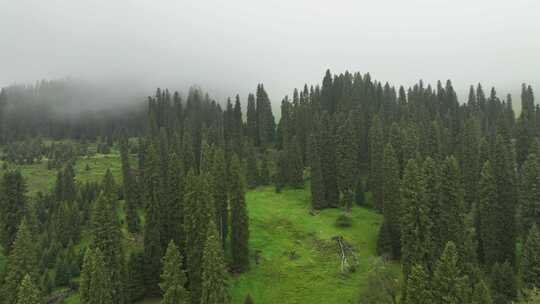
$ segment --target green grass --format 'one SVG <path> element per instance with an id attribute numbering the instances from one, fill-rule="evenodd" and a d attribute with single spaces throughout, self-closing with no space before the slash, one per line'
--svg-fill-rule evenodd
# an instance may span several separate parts
<path id="1" fill-rule="evenodd" d="M 309 215 L 309 192 L 305 190 L 287 190 L 277 195 L 270 187 L 248 192 L 247 197 L 250 219 L 250 246 L 252 253 L 260 251 L 260 260 L 257 266 L 254 262 L 248 272 L 231 280 L 231 295 L 234 303 L 241 303 L 249 292 L 256 303 L 356 303 L 360 290 L 364 284 L 370 257 L 375 256 L 375 247 L 378 229 L 381 219 L 380 215 L 364 208 L 354 208 L 351 215 L 353 222 L 351 227 L 339 228 L 334 225 L 336 218 L 343 212 L 338 209 L 325 210 L 315 216 Z M 337 235 L 341 235 L 356 248 L 360 264 L 355 273 L 341 274 L 338 244 L 330 238 Z M 295 252 L 296 258 L 291 260 L 291 252 Z"/>
<path id="2" fill-rule="evenodd" d="M 358 296 L 365 285 L 365 278 L 370 260 L 375 254 L 376 239 L 381 219 L 380 215 L 368 209 L 356 207 L 351 211 L 352 226 L 343 228 L 337 227 L 334 222 L 344 211 L 337 209 L 325 210 L 316 215 L 309 215 L 309 189 L 295 190 L 286 190 L 279 194 L 275 193 L 273 188 L 267 187 L 247 192 L 247 201 L 250 218 L 250 246 L 252 261 L 250 270 L 242 275 L 231 277 L 229 281 L 232 303 L 243 303 L 245 297 L 249 292 L 256 303 L 357 303 Z M 111 169 L 117 183 L 121 184 L 121 168 L 119 154 L 115 151 L 107 155 L 97 154 L 91 157 L 79 158 L 75 163 L 76 178 L 78 182 L 101 180 L 106 170 Z M 34 165 L 20 166 L 21 171 L 27 182 L 29 195 L 52 189 L 56 178 L 56 170 L 47 170 L 45 161 Z M 338 244 L 330 238 L 337 235 L 341 235 L 356 248 L 360 264 L 354 273 L 342 274 L 340 268 L 340 258 Z M 137 242 L 124 239 L 127 252 L 142 245 Z M 70 304 L 79 303 L 78 295 L 74 294 L 63 303 Z M 158 304 L 160 299 L 146 299 L 138 304 Z M 85 246 L 88 241 L 87 231 L 83 231 L 81 246 Z M 119 208 L 119 219 L 124 220 L 123 208 Z M 133 155 L 130 160 L 134 167 L 136 159 Z M 258 263 L 255 262 L 255 255 L 259 256 Z M 124 224 L 123 233 L 127 235 Z M 145 216 L 141 213 L 142 221 Z"/>

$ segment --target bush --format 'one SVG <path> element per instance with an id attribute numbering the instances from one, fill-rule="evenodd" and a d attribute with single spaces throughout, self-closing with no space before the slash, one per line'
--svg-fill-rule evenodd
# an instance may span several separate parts
<path id="1" fill-rule="evenodd" d="M 342 214 L 336 219 L 335 224 L 338 227 L 343 227 L 341 228 L 350 227 L 352 224 L 352 220 L 350 216 L 346 214 Z"/>

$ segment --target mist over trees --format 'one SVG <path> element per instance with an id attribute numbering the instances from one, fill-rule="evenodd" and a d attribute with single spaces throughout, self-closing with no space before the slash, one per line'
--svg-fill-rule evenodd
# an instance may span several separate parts
<path id="1" fill-rule="evenodd" d="M 142 105 L 136 102 L 95 112 L 66 113 L 66 103 L 73 107 L 69 85 L 59 82 L 43 82 L 31 87 L 11 87 L 2 90 L 0 123 L 5 167 L 0 184 L 0 239 L 7 266 L 1 270 L 3 303 L 33 303 L 54 296 L 57 288 L 64 287 L 79 294 L 81 303 L 130 303 L 148 297 L 161 297 L 163 303 L 230 303 L 229 280 L 257 268 L 261 253 L 253 250 L 250 238 L 257 227 L 252 225 L 248 194 L 270 189 L 282 196 L 284 191 L 307 194 L 302 210 L 309 217 L 317 217 L 331 209 L 337 210 L 336 232 L 359 223 L 353 214 L 357 208 L 378 214 L 382 221 L 370 229 L 377 229 L 376 251 L 381 259 L 366 278 L 370 290 L 362 290 L 359 303 L 506 303 L 526 299 L 540 284 L 539 192 L 540 172 L 540 107 L 535 105 L 532 88 L 524 83 L 521 96 L 522 112 L 516 117 L 511 96 L 499 97 L 494 87 L 487 93 L 480 84 L 471 87 L 467 102 L 460 102 L 450 80 L 432 86 L 421 81 L 410 88 L 398 87 L 372 79 L 370 74 L 346 73 L 335 75 L 327 70 L 320 85 L 304 86 L 281 100 L 280 121 L 262 83 L 244 101 L 240 96 L 221 104 L 196 87 L 185 95 L 158 88 Z M 31 196 L 20 169 L 47 160 L 47 170 L 57 171 L 53 188 Z M 356 254 L 358 250 L 343 234 L 329 239 L 341 260 L 341 280 L 360 269 Z M 88 162 L 83 175 L 76 162 L 89 159 L 90 154 L 117 155 L 118 178 L 107 168 L 97 182 L 78 178 L 93 173 Z M 387 268 L 400 264 L 399 275 L 389 272 Z M 298 259 L 296 251 L 286 253 L 289 260 Z M 252 293 L 245 294 L 245 302 L 253 302 Z"/>

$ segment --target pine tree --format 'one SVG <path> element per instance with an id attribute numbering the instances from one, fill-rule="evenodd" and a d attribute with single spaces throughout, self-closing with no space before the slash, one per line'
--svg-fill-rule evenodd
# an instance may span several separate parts
<path id="1" fill-rule="evenodd" d="M 258 133 L 258 144 L 263 146 L 269 144 L 273 142 L 275 138 L 275 120 L 272 112 L 271 105 L 270 101 L 262 83 L 257 86 L 256 99 L 257 127 Z"/>
<path id="2" fill-rule="evenodd" d="M 0 221 L 1 227 L 0 231 L 1 241 L 1 245 L 4 249 L 6 253 L 10 252 L 14 240 L 20 223 L 24 215 L 26 202 L 26 185 L 20 171 L 8 171 L 3 175 L 0 187 Z"/>
<path id="3" fill-rule="evenodd" d="M 453 245 L 457 248 L 461 262 L 465 261 L 465 248 L 466 234 L 464 218 L 465 216 L 465 208 L 463 202 L 463 192 L 461 182 L 461 178 L 457 162 L 454 157 L 447 157 L 444 162 L 441 171 L 440 198 L 439 207 L 440 205 L 440 221 L 434 222 L 434 226 L 437 226 L 436 230 L 441 232 L 437 241 L 442 243 L 433 244 L 437 253 L 442 252 L 447 242 L 451 241 Z"/>
<path id="4" fill-rule="evenodd" d="M 145 284 L 144 279 L 144 253 L 137 251 L 135 252 L 131 252 L 128 261 L 127 272 L 126 287 L 126 291 L 128 298 L 128 303 L 133 303 L 143 298 L 146 292 Z"/>
<path id="5" fill-rule="evenodd" d="M 384 144 L 382 123 L 379 117 L 375 116 L 373 119 L 369 132 L 369 149 L 370 163 L 369 186 L 372 193 L 375 208 L 382 211 L 383 209 L 383 172 L 381 164 L 383 163 L 383 156 Z"/>
<path id="6" fill-rule="evenodd" d="M 524 233 L 528 232 L 531 227 L 535 224 L 539 225 L 538 220 L 540 217 L 540 161 L 535 153 L 530 153 L 526 161 L 522 164 L 521 173 L 519 194 L 521 208 L 522 228 Z"/>
<path id="7" fill-rule="evenodd" d="M 162 210 L 165 220 L 164 235 L 162 238 L 162 242 L 169 242 L 173 240 L 175 244 L 179 244 L 179 248 L 182 253 L 184 249 L 183 246 L 185 240 L 183 222 L 184 219 L 183 190 L 184 185 L 183 180 L 184 175 L 183 168 L 183 163 L 180 157 L 173 150 L 169 158 L 169 162 L 167 187 L 167 200 L 162 203 L 164 210 Z"/>
<path id="8" fill-rule="evenodd" d="M 39 289 L 33 284 L 31 277 L 27 274 L 22 281 L 21 285 L 18 289 L 17 300 L 16 304 L 39 304 L 43 303 Z"/>
<path id="9" fill-rule="evenodd" d="M 296 136 L 289 141 L 285 145 L 285 149 L 287 157 L 286 167 L 287 177 L 287 184 L 294 188 L 301 188 L 304 186 L 303 175 L 303 170 L 304 168 L 302 160 L 302 153 L 300 145 Z"/>
<path id="10" fill-rule="evenodd" d="M 523 248 L 522 269 L 523 281 L 528 288 L 540 287 L 540 233 L 535 223 L 530 229 Z"/>
<path id="11" fill-rule="evenodd" d="M 245 192 L 243 178 L 240 169 L 240 163 L 237 158 L 233 158 L 231 166 L 232 176 L 232 180 L 230 181 L 232 184 L 231 211 L 231 240 L 232 262 L 232 267 L 234 271 L 240 273 L 246 271 L 249 266 L 249 221 L 245 198 Z"/>
<path id="12" fill-rule="evenodd" d="M 2 287 L 2 297 L 5 304 L 15 304 L 17 300 L 17 291 L 23 280 L 26 275 L 33 277 L 37 270 L 37 255 L 33 238 L 24 218 L 20 224 L 8 258 L 7 266 Z"/>
<path id="13" fill-rule="evenodd" d="M 139 217 L 136 208 L 138 204 L 136 200 L 137 198 L 137 188 L 135 184 L 135 180 L 132 174 L 129 162 L 129 151 L 128 140 L 126 136 L 123 136 L 120 143 L 120 150 L 122 170 L 123 182 L 123 189 L 125 201 L 125 209 L 127 226 L 129 232 L 134 233 L 138 232 L 140 228 Z"/>
<path id="14" fill-rule="evenodd" d="M 413 265 L 406 285 L 406 292 L 405 292 L 407 296 L 403 302 L 407 304 L 429 304 L 433 303 L 433 293 L 431 289 L 430 283 L 430 279 L 429 275 L 426 271 L 422 265 Z"/>
<path id="15" fill-rule="evenodd" d="M 212 181 L 212 188 L 216 214 L 215 222 L 216 222 L 220 238 L 224 247 L 225 245 L 228 233 L 229 211 L 229 198 L 228 196 L 230 179 L 227 175 L 227 165 L 225 162 L 225 157 L 224 153 L 221 149 L 217 149 L 214 154 L 214 159 L 211 173 Z"/>
<path id="16" fill-rule="evenodd" d="M 260 177 L 259 176 L 259 171 L 257 163 L 256 154 L 254 147 L 250 147 L 247 157 L 247 161 L 246 176 L 248 187 L 252 189 L 257 187 L 259 184 Z"/>
<path id="17" fill-rule="evenodd" d="M 383 248 L 379 247 L 379 253 L 389 253 L 392 259 L 399 259 L 401 252 L 401 229 L 400 224 L 402 211 L 399 192 L 395 190 L 400 188 L 399 168 L 399 164 L 392 145 L 389 143 L 384 147 L 383 164 L 382 162 L 384 179 L 383 188 L 383 213 L 384 217 L 381 231 L 386 233 L 381 233 L 378 240 L 382 243 L 387 243 L 391 246 L 388 248 Z M 388 239 L 384 240 L 385 234 Z"/>
<path id="18" fill-rule="evenodd" d="M 202 262 L 202 290 L 200 302 L 202 304 L 225 304 L 230 302 L 227 294 L 226 272 L 222 248 L 213 221 L 211 220 L 208 227 Z"/>
<path id="19" fill-rule="evenodd" d="M 310 137 L 310 147 L 309 151 L 310 153 L 311 179 L 311 188 L 312 208 L 318 210 L 325 208 L 325 198 L 324 183 L 322 174 L 322 170 L 321 159 L 319 153 L 319 147 L 316 136 L 313 133 Z"/>
<path id="20" fill-rule="evenodd" d="M 248 98 L 247 113 L 246 133 L 248 140 L 249 141 L 255 144 L 259 143 L 258 142 L 258 131 L 257 127 L 258 123 L 257 111 L 255 101 L 255 97 L 253 94 L 249 94 Z"/>
<path id="21" fill-rule="evenodd" d="M 112 285 L 111 275 L 106 266 L 102 252 L 97 248 L 94 250 L 88 249 L 84 258 L 83 267 L 81 274 L 81 279 L 80 292 L 81 304 L 111 304 L 115 303 L 113 300 L 114 291 Z"/>
<path id="22" fill-rule="evenodd" d="M 507 262 L 500 264 L 497 261 L 493 266 L 491 274 L 491 279 L 492 283 L 491 285 L 493 304 L 504 304 L 509 303 L 514 300 L 517 295 L 517 284 L 514 272 L 511 265 Z"/>
<path id="23" fill-rule="evenodd" d="M 260 173 L 260 181 L 261 185 L 269 185 L 271 181 L 270 175 L 269 160 L 267 155 L 265 154 L 267 153 L 263 153 L 262 158 L 261 168 Z"/>
<path id="24" fill-rule="evenodd" d="M 433 225 L 430 220 L 429 215 L 429 206 L 426 201 L 424 179 L 422 171 L 414 160 L 409 160 L 406 165 L 403 177 L 401 191 L 401 203 L 403 210 L 403 214 L 401 224 L 401 246 L 402 266 L 405 282 L 407 282 L 411 269 L 413 265 L 420 265 L 426 269 L 431 269 L 430 260 L 431 262 L 432 242 L 431 230 Z"/>
<path id="25" fill-rule="evenodd" d="M 471 298 L 471 304 L 492 304 L 493 302 L 491 295 L 490 290 L 487 284 L 482 280 L 481 281 L 475 284 L 473 292 Z"/>
<path id="26" fill-rule="evenodd" d="M 187 279 L 184 273 L 182 258 L 180 252 L 172 240 L 171 240 L 162 261 L 163 267 L 161 275 L 161 282 L 160 287 L 163 293 L 163 298 L 161 302 L 163 304 L 186 304 L 190 302 L 190 297 L 189 293 L 185 288 Z"/>
<path id="27" fill-rule="evenodd" d="M 122 246 L 122 234 L 116 213 L 115 202 L 116 194 L 110 192 L 114 190 L 113 188 L 105 188 L 95 203 L 92 214 L 92 246 L 100 251 L 103 256 L 103 261 L 107 270 L 110 274 L 111 282 L 111 295 L 114 303 L 126 303 L 127 299 L 125 292 L 125 280 L 126 274 L 124 253 Z M 103 183 L 110 179 L 106 173 Z"/>
<path id="28" fill-rule="evenodd" d="M 354 133 L 354 128 L 352 118 L 350 115 L 346 120 L 342 122 L 338 129 L 337 143 L 336 148 L 338 186 L 342 196 L 343 204 L 347 210 L 351 210 L 354 197 L 354 189 L 357 172 L 356 173 L 357 163 L 357 157 L 358 153 Z"/>
<path id="29" fill-rule="evenodd" d="M 492 227 L 498 224 L 495 215 L 491 210 L 497 204 L 496 187 L 492 166 L 490 161 L 486 161 L 481 172 L 479 183 L 479 200 L 476 213 L 475 223 L 478 241 L 478 256 L 480 261 L 488 265 L 493 265 L 497 259 L 497 236 L 493 232 Z"/>
<path id="30" fill-rule="evenodd" d="M 189 288 L 192 298 L 191 303 L 196 304 L 200 303 L 203 287 L 202 271 L 204 246 L 205 246 L 208 223 L 215 218 L 214 204 L 212 194 L 210 190 L 209 178 L 207 174 L 196 175 L 193 171 L 189 171 L 186 180 L 186 184 L 184 200 L 185 206 L 185 219 L 184 219 L 186 235 L 186 260 Z"/>
<path id="31" fill-rule="evenodd" d="M 480 126 L 478 120 L 474 118 L 470 118 L 465 122 L 463 140 L 463 156 L 462 165 L 464 192 L 464 200 L 468 208 L 477 202 L 478 182 L 481 169 L 480 156 L 480 149 L 479 145 L 480 139 Z"/>
<path id="32" fill-rule="evenodd" d="M 147 288 L 147 292 L 152 295 L 159 295 L 159 277 L 161 266 L 161 259 L 164 253 L 164 249 L 161 244 L 162 236 L 165 233 L 163 227 L 163 212 L 161 204 L 163 200 L 163 185 L 161 181 L 159 166 L 154 146 L 150 144 L 145 158 L 144 179 L 145 193 L 144 198 L 146 209 L 146 219 L 144 235 L 145 271 L 145 280 Z"/>
<path id="33" fill-rule="evenodd" d="M 339 192 L 337 175 L 335 147 L 336 139 L 335 141 L 334 122 L 330 116 L 325 113 L 321 119 L 321 132 L 319 138 L 319 147 L 325 193 L 325 197 L 326 207 L 331 208 L 335 208 L 339 206 Z"/>
<path id="34" fill-rule="evenodd" d="M 434 303 L 449 303 L 456 304 L 465 303 L 469 300 L 468 280 L 467 276 L 463 275 L 461 271 L 462 266 L 459 263 L 458 253 L 456 247 L 452 241 L 449 241 L 446 245 L 444 250 L 441 256 L 435 265 L 433 276 L 433 287 Z"/>

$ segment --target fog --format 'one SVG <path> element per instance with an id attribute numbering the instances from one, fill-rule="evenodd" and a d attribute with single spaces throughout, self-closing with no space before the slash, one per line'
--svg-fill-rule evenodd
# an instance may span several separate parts
<path id="1" fill-rule="evenodd" d="M 394 1 L 315 1 L 293 0 L 264 1 L 244 0 L 227 1 L 111 0 L 76 1 L 70 0 L 0 0 L 0 86 L 16 83 L 32 83 L 37 80 L 71 77 L 99 83 L 119 83 L 132 93 L 150 94 L 157 86 L 177 89 L 185 93 L 190 85 L 199 85 L 219 100 L 240 93 L 244 102 L 248 92 L 254 91 L 257 83 L 263 82 L 275 106 L 287 94 L 306 83 L 319 84 L 327 67 L 335 73 L 350 71 L 370 72 L 375 79 L 408 86 L 421 79 L 430 83 L 450 78 L 460 96 L 465 96 L 469 85 L 480 82 L 486 87 L 496 86 L 500 94 L 514 93 L 515 104 L 519 102 L 519 90 L 522 82 L 531 83 L 538 93 L 540 86 L 540 2 L 531 0 L 500 1 L 496 0 L 464 0 L 444 1 L 422 0 Z"/>

